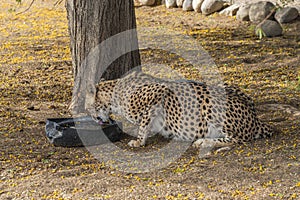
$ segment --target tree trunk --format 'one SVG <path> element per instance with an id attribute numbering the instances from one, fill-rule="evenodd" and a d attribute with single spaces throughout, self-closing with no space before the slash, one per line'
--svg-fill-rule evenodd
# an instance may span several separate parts
<path id="1" fill-rule="evenodd" d="M 95 94 L 95 85 L 102 78 L 108 80 L 118 78 L 131 69 L 140 65 L 140 59 L 138 49 L 138 44 L 136 30 L 136 25 L 133 0 L 66 0 L 66 6 L 68 15 L 69 27 L 69 31 L 71 39 L 72 62 L 74 71 L 74 87 L 72 100 L 70 108 L 73 113 L 81 113 L 85 112 L 87 108 L 87 104 L 92 104 L 92 99 Z"/>

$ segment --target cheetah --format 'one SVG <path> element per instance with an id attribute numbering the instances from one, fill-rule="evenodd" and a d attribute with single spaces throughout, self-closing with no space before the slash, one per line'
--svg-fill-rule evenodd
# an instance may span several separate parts
<path id="1" fill-rule="evenodd" d="M 102 81 L 96 86 L 96 92 L 93 112 L 90 112 L 94 119 L 98 118 L 103 122 L 108 120 L 111 113 L 123 116 L 131 123 L 138 126 L 138 132 L 137 139 L 129 141 L 128 145 L 132 147 L 139 147 L 145 145 L 148 137 L 154 133 L 159 133 L 165 137 L 183 141 L 187 141 L 192 142 L 194 147 L 215 149 L 228 148 L 237 143 L 241 143 L 260 138 L 270 137 L 272 133 L 271 127 L 261 122 L 257 116 L 252 99 L 236 87 L 230 86 L 226 84 L 222 86 L 211 86 L 201 82 L 191 81 L 169 81 L 156 78 L 142 72 L 135 71 L 122 78 L 114 80 Z"/>

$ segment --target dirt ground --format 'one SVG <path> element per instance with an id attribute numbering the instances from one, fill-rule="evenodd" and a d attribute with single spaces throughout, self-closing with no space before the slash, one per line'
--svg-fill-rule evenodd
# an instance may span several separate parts
<path id="1" fill-rule="evenodd" d="M 161 6 L 136 8 L 138 27 L 165 27 L 193 37 L 213 58 L 225 82 L 237 85 L 254 99 L 260 118 L 277 129 L 277 133 L 271 138 L 236 146 L 228 152 L 217 153 L 209 158 L 198 159 L 196 150 L 190 147 L 177 161 L 162 169 L 146 173 L 133 173 L 123 172 L 102 161 L 97 160 L 86 148 L 65 148 L 52 146 L 46 138 L 44 128 L 46 118 L 71 116 L 67 108 L 71 100 L 73 81 L 66 15 L 63 5 L 53 6 L 53 1 L 36 1 L 30 10 L 19 15 L 15 14 L 22 11 L 29 5 L 27 0 L 20 7 L 10 0 L 4 0 L 1 6 L 0 21 L 0 53 L 1 57 L 0 80 L 0 199 L 300 199 L 300 68 L 299 64 L 300 20 L 284 26 L 284 35 L 281 37 L 258 40 L 253 34 L 253 26 L 247 22 L 240 22 L 231 17 L 213 15 L 205 17 L 193 12 L 183 12 L 177 8 L 168 10 Z M 153 61 L 170 65 L 189 78 L 198 80 L 198 74 L 181 64 L 176 57 L 156 51 L 145 50 L 141 52 L 142 59 L 145 63 Z M 125 139 L 116 144 L 125 148 L 127 140 Z M 152 144 L 145 147 L 151 150 Z"/>

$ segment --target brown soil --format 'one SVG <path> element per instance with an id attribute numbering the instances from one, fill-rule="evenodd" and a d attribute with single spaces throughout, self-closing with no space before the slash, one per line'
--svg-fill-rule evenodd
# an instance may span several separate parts
<path id="1" fill-rule="evenodd" d="M 166 27 L 193 37 L 209 52 L 219 69 L 225 82 L 239 86 L 255 100 L 260 118 L 275 127 L 279 131 L 274 137 L 237 146 L 228 152 L 216 154 L 209 158 L 201 159 L 197 157 L 197 151 L 191 148 L 175 162 L 162 169 L 146 173 L 126 173 L 113 168 L 108 163 L 98 161 L 84 148 L 69 148 L 55 147 L 49 143 L 45 136 L 45 119 L 53 117 L 71 117 L 67 109 L 71 98 L 73 84 L 66 15 L 63 6 L 53 7 L 52 1 L 36 1 L 31 10 L 19 15 L 15 13 L 25 9 L 29 2 L 26 2 L 20 7 L 7 0 L 3 4 L 0 16 L 0 52 L 1 56 L 0 81 L 0 159 L 1 163 L 0 180 L 0 199 L 300 199 L 300 128 L 300 100 L 299 33 L 300 25 L 299 20 L 284 26 L 285 33 L 282 37 L 259 40 L 253 35 L 251 24 L 237 21 L 233 18 L 215 15 L 205 17 L 192 12 L 183 12 L 179 9 L 166 10 L 163 6 L 153 7 L 136 7 L 138 27 Z M 153 61 L 172 65 L 188 78 L 198 79 L 198 74 L 181 65 L 176 57 L 145 49 L 141 55 L 145 63 Z M 127 139 L 118 142 L 118 146 L 126 146 Z M 151 149 L 151 142 L 146 148 Z"/>

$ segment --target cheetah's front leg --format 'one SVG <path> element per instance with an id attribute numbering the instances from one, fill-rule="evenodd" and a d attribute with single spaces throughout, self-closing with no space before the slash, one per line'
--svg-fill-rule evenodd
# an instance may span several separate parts
<path id="1" fill-rule="evenodd" d="M 143 116 L 142 120 L 139 127 L 138 133 L 137 140 L 132 140 L 127 144 L 131 147 L 137 147 L 144 146 L 149 135 L 151 130 L 150 129 L 150 123 L 151 119 L 149 115 L 145 115 L 147 116 Z"/>
<path id="2" fill-rule="evenodd" d="M 138 139 L 136 140 L 132 140 L 127 144 L 131 147 L 140 147 L 145 145 L 149 134 L 149 131 L 146 131 L 145 128 L 141 128 L 140 126 L 138 134 Z"/>

